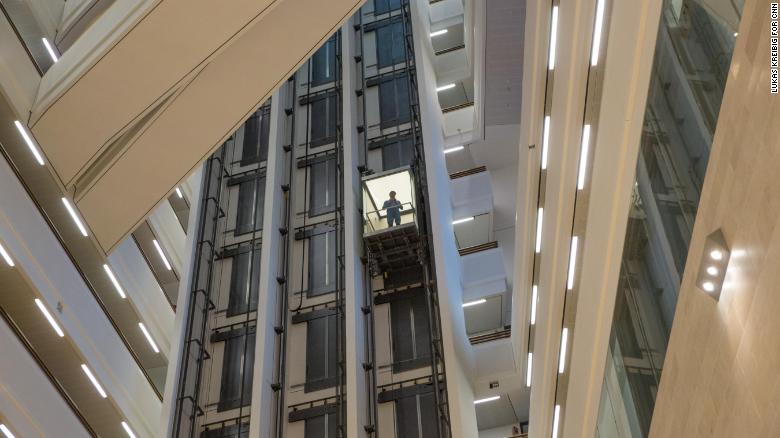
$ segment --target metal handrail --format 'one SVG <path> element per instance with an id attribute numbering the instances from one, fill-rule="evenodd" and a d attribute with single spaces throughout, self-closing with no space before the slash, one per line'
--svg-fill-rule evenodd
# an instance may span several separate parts
<path id="1" fill-rule="evenodd" d="M 364 223 L 370 227 L 372 232 L 386 229 L 391 227 L 384 227 L 378 229 L 374 227 L 373 220 L 370 216 L 375 215 L 377 221 L 387 217 L 387 213 L 388 208 L 384 208 L 366 212 L 364 215 Z M 400 208 L 400 215 L 411 214 L 416 214 L 415 205 L 411 202 L 406 202 L 401 204 L 397 207 L 389 207 L 392 208 Z M 410 206 L 407 210 L 404 206 Z M 382 212 L 385 212 L 383 216 Z"/>

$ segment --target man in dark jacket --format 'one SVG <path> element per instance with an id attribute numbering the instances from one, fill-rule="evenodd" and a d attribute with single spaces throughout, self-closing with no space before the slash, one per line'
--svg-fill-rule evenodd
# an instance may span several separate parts
<path id="1" fill-rule="evenodd" d="M 389 227 L 400 225 L 401 221 L 401 217 L 400 210 L 403 209 L 401 202 L 395 198 L 396 194 L 395 190 L 389 193 L 390 198 L 383 203 L 382 209 L 386 209 L 387 221 Z"/>

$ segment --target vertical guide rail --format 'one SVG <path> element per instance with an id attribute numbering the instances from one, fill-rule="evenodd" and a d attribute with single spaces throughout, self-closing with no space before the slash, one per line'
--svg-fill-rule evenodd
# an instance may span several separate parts
<path id="1" fill-rule="evenodd" d="M 217 228 L 219 219 L 225 215 L 220 206 L 220 198 L 222 193 L 224 176 L 228 174 L 224 166 L 226 152 L 224 146 L 207 161 L 202 191 L 201 210 L 198 226 L 194 274 L 189 300 L 184 347 L 181 354 L 182 367 L 179 374 L 173 437 L 195 437 L 196 418 L 204 413 L 199 404 L 200 387 L 204 361 L 209 358 L 205 345 L 209 312 L 215 308 L 211 298 L 212 275 L 215 263 Z"/>
<path id="2" fill-rule="evenodd" d="M 432 236 L 427 212 L 429 207 L 428 202 L 427 181 L 422 136 L 421 116 L 419 110 L 419 100 L 415 61 L 414 41 L 409 0 L 401 0 L 402 20 L 405 48 L 404 52 L 407 70 L 406 79 L 408 88 L 410 119 L 414 150 L 413 173 L 417 192 L 418 228 L 421 235 L 419 253 L 420 262 L 423 266 L 429 334 L 431 349 L 431 377 L 434 390 L 434 398 L 439 417 L 436 423 L 439 438 L 449 437 L 451 435 L 445 373 L 446 369 L 442 348 L 441 325 L 435 276 L 432 274 L 431 261 Z"/>

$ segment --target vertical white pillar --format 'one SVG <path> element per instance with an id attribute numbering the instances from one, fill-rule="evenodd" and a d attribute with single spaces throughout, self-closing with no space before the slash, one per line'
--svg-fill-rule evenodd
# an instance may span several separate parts
<path id="1" fill-rule="evenodd" d="M 361 365 L 365 359 L 365 342 L 364 319 L 361 308 L 364 304 L 364 273 L 361 260 L 362 252 L 362 220 L 358 211 L 362 194 L 361 187 L 361 176 L 357 168 L 360 161 L 359 146 L 359 139 L 357 134 L 358 112 L 357 100 L 354 91 L 358 86 L 354 61 L 355 45 L 355 33 L 351 18 L 342 28 L 342 93 L 344 164 L 343 174 L 344 180 L 345 267 L 345 305 L 346 395 L 347 401 L 346 437 L 368 437 L 363 427 L 367 422 L 367 397 L 365 373 Z"/>

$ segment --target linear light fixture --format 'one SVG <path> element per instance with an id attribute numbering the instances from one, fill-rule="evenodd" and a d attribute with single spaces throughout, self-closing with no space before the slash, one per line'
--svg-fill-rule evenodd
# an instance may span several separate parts
<path id="1" fill-rule="evenodd" d="M 431 33 L 430 32 L 430 37 L 434 37 L 446 34 L 449 31 L 446 29 L 442 29 L 440 30 L 435 31 Z"/>
<path id="2" fill-rule="evenodd" d="M 44 165 L 45 163 L 41 154 L 31 137 L 20 121 L 16 120 L 14 123 L 21 136 L 22 136 L 37 162 L 41 165 Z"/>
<path id="3" fill-rule="evenodd" d="M 107 398 L 107 394 L 96 378 L 86 364 L 80 364 L 83 371 L 87 376 L 95 388 L 102 398 Z"/>
<path id="4" fill-rule="evenodd" d="M 533 285 L 532 288 L 532 300 L 531 305 L 530 324 L 533 325 L 535 324 L 537 307 L 538 293 L 538 289 L 537 285 Z"/>
<path id="5" fill-rule="evenodd" d="M 461 224 L 462 223 L 469 222 L 474 220 L 474 219 L 473 215 L 472 217 L 462 218 L 463 219 L 458 219 L 452 222 L 453 225 Z"/>
<path id="6" fill-rule="evenodd" d="M 581 191 L 584 187 L 587 165 L 587 161 L 589 152 L 590 132 L 591 128 L 589 124 L 585 124 L 583 128 L 580 159 L 578 175 L 577 189 Z"/>
<path id="7" fill-rule="evenodd" d="M 556 438 L 558 437 L 558 433 L 560 414 L 560 405 L 555 405 L 554 412 L 553 421 L 552 438 Z"/>
<path id="8" fill-rule="evenodd" d="M 528 355 L 527 363 L 526 382 L 526 387 L 531 387 L 532 369 L 533 352 L 529 352 Z"/>
<path id="9" fill-rule="evenodd" d="M 49 41 L 45 37 L 41 39 L 45 47 L 50 56 L 55 64 L 58 60 L 58 59 L 57 55 Z"/>
<path id="10" fill-rule="evenodd" d="M 543 207 L 539 207 L 537 215 L 537 223 L 535 249 L 535 253 L 540 253 L 541 249 L 542 238 L 543 222 L 543 215 L 544 211 Z"/>
<path id="11" fill-rule="evenodd" d="M 14 267 L 15 265 L 13 260 L 10 256 L 10 255 L 6 250 L 2 244 L 0 244 L 0 253 L 5 261 L 10 267 Z"/>
<path id="12" fill-rule="evenodd" d="M 445 149 L 443 151 L 444 154 L 448 154 L 454 152 L 460 151 L 464 149 L 464 146 L 460 145 L 461 146 L 456 146 L 451 148 Z"/>
<path id="13" fill-rule="evenodd" d="M 35 303 L 36 305 L 43 314 L 50 324 L 59 337 L 64 337 L 64 332 L 44 304 L 40 299 L 36 298 Z"/>
<path id="14" fill-rule="evenodd" d="M 542 170 L 547 169 L 548 157 L 549 138 L 550 130 L 550 115 L 544 117 L 543 133 L 542 152 L 541 162 L 541 166 Z"/>
<path id="15" fill-rule="evenodd" d="M 554 6 L 552 12 L 551 24 L 550 37 L 550 43 L 548 59 L 548 70 L 553 70 L 555 65 L 556 48 L 557 40 L 558 13 L 558 6 Z"/>
<path id="16" fill-rule="evenodd" d="M 131 428 L 129 426 L 125 421 L 122 421 L 121 424 L 126 433 L 127 433 L 128 437 L 132 438 L 136 438 L 136 436 L 133 432 Z"/>
<path id="17" fill-rule="evenodd" d="M 500 395 L 495 395 L 497 396 L 493 396 L 481 399 L 475 400 L 474 403 L 475 405 L 478 404 L 494 401 L 495 401 L 500 399 Z"/>
<path id="18" fill-rule="evenodd" d="M 104 270 L 122 299 L 126 299 L 126 295 L 124 291 L 111 269 L 107 264 L 103 265 Z"/>
<path id="19" fill-rule="evenodd" d="M 483 298 L 481 299 L 480 299 L 464 303 L 462 305 L 463 308 L 469 307 L 485 303 L 486 301 L 487 300 Z"/>
<path id="20" fill-rule="evenodd" d="M 62 201 L 73 220 L 76 224 L 81 234 L 85 237 L 89 236 L 88 235 L 87 231 L 80 219 L 76 211 L 66 197 L 62 197 Z"/>
<path id="21" fill-rule="evenodd" d="M 5 424 L 0 424 L 0 430 L 3 434 L 5 438 L 15 438 L 15 436 Z"/>
<path id="22" fill-rule="evenodd" d="M 573 289 L 575 273 L 577 253 L 578 247 L 578 236 L 572 236 L 569 265 L 569 269 L 567 283 L 567 290 Z"/>
<path id="23" fill-rule="evenodd" d="M 155 353 L 159 353 L 160 352 L 158 347 L 151 336 L 144 324 L 140 321 L 138 324 L 141 330 L 146 338 L 148 342 L 151 346 Z"/>
<path id="24" fill-rule="evenodd" d="M 561 374 L 565 371 L 565 363 L 567 346 L 568 338 L 568 329 L 564 327 L 562 330 L 560 351 L 558 372 Z"/>
<path id="25" fill-rule="evenodd" d="M 437 87 L 436 91 L 439 92 L 451 89 L 455 87 L 456 86 L 454 83 L 450 83 L 442 86 Z"/>
<path id="26" fill-rule="evenodd" d="M 179 187 L 176 187 L 175 190 L 176 193 L 179 198 L 183 198 L 183 194 Z"/>
<path id="27" fill-rule="evenodd" d="M 159 243 L 156 239 L 153 239 L 153 243 L 157 251 L 165 266 L 169 271 L 173 269 L 172 268 Z"/>
<path id="28" fill-rule="evenodd" d="M 599 56 L 602 32 L 603 23 L 604 7 L 605 0 L 598 0 L 596 12 L 596 19 L 594 28 L 594 32 L 591 56 L 591 66 L 596 66 L 598 62 Z"/>

